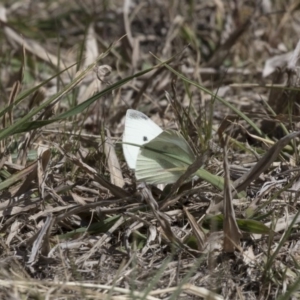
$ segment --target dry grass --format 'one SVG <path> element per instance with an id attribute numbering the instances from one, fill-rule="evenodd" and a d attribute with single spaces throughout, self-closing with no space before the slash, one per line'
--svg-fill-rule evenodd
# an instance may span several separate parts
<path id="1" fill-rule="evenodd" d="M 299 190 L 299 77 L 298 62 L 300 50 L 300 8 L 297 0 L 276 1 L 117 1 L 9 1 L 0 7 L 1 32 L 0 185 L 1 250 L 0 263 L 0 299 L 295 299 L 299 298 Z M 164 129 L 174 128 L 180 131 L 196 153 L 198 160 L 186 171 L 192 173 L 202 164 L 206 171 L 223 179 L 224 186 L 212 185 L 208 179 L 182 184 L 183 180 L 163 190 L 135 182 L 134 174 L 127 168 L 120 146 L 126 111 L 129 107 L 142 111 Z"/>

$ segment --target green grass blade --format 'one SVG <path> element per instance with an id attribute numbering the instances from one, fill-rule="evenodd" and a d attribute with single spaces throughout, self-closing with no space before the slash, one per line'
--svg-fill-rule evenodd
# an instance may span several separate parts
<path id="1" fill-rule="evenodd" d="M 229 108 L 248 123 L 260 136 L 265 136 L 262 132 L 254 122 L 239 110 L 234 106 L 227 102 L 227 101 L 216 95 L 212 92 L 204 87 L 193 81 L 189 79 L 177 71 L 167 64 L 164 64 L 166 68 L 176 75 L 184 81 L 200 89 L 206 93 L 210 95 L 216 99 Z"/>
<path id="2" fill-rule="evenodd" d="M 107 94 L 120 87 L 134 78 L 141 76 L 157 68 L 162 67 L 163 63 L 137 73 L 133 75 L 123 79 L 108 87 L 102 91 L 96 94 L 80 104 L 64 113 L 61 114 L 53 119 L 47 120 L 28 122 L 28 120 L 42 109 L 60 97 L 61 97 L 69 91 L 74 87 L 74 82 L 79 83 L 83 76 L 82 74 L 78 77 L 61 92 L 57 95 L 51 98 L 38 108 L 24 117 L 14 124 L 8 128 L 4 130 L 0 131 L 0 140 L 7 136 L 12 134 L 24 132 L 42 127 L 50 124 L 56 122 L 63 120 L 81 113 L 94 102 L 98 100 L 103 96 Z M 84 71 L 84 76 L 90 69 L 94 66 L 90 66 L 87 70 Z"/>

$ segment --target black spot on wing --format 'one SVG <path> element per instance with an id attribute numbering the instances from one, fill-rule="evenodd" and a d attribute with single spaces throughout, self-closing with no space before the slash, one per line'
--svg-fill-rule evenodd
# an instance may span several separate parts
<path id="1" fill-rule="evenodd" d="M 143 140 L 144 142 L 148 141 L 148 138 L 145 136 L 143 136 Z"/>

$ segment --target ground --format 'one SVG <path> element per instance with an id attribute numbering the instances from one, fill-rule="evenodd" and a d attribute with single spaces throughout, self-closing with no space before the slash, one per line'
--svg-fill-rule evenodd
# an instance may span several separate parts
<path id="1" fill-rule="evenodd" d="M 3 0 L 0 7 L 1 96 L 0 101 L 0 212 L 1 224 L 0 299 L 299 299 L 299 220 L 298 212 L 299 158 L 299 79 L 298 61 L 300 50 L 300 7 L 297 0 L 279 1 L 168 1 L 164 0 L 142 1 L 65 1 Z M 147 141 L 137 154 L 135 170 L 130 169 L 122 150 L 125 146 L 131 152 L 134 146 L 121 142 L 125 126 L 129 131 L 129 144 L 140 135 Z M 153 122 L 160 126 L 164 132 L 151 138 Z M 124 117 L 129 108 L 139 111 L 134 119 Z"/>

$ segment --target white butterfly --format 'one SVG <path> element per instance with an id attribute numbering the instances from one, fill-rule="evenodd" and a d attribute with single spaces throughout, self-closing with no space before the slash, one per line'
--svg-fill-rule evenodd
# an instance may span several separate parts
<path id="1" fill-rule="evenodd" d="M 179 132 L 171 130 L 164 131 L 143 113 L 135 110 L 129 109 L 126 114 L 124 135 L 123 136 L 123 152 L 129 168 L 135 170 L 136 180 L 152 184 L 164 184 L 173 183 L 186 171 L 187 167 L 193 163 L 195 159 L 195 155 L 187 142 Z"/>

